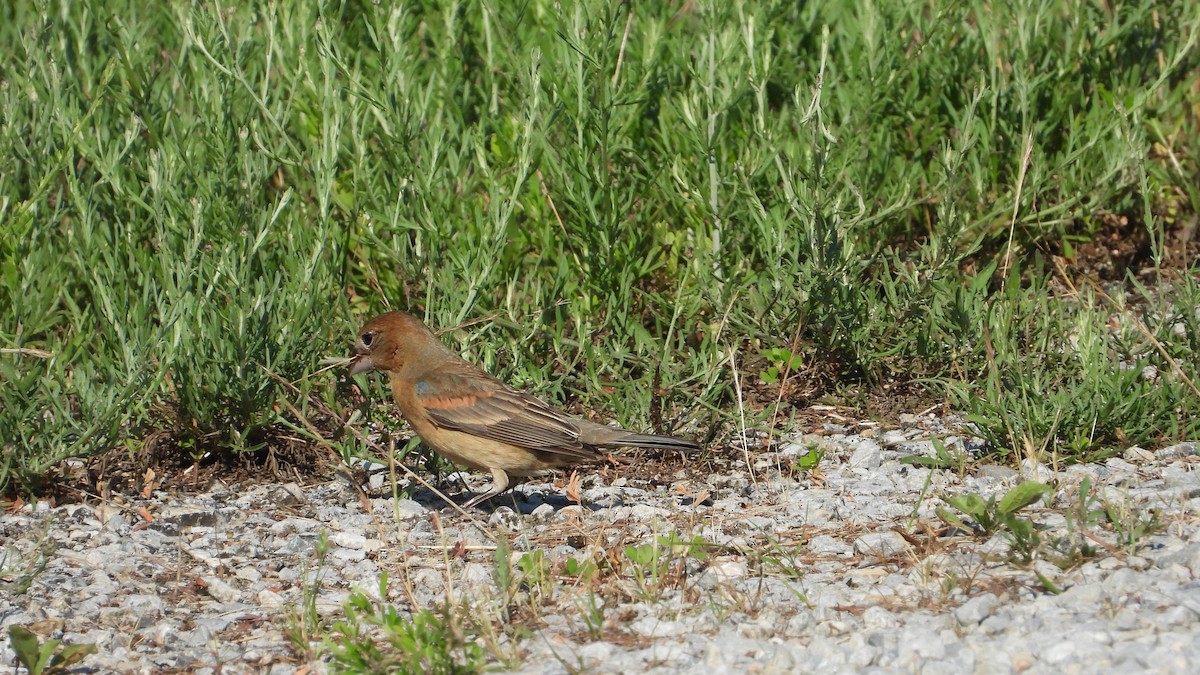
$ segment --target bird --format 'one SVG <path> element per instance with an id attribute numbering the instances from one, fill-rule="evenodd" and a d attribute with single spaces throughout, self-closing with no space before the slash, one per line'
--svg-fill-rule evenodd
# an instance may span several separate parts
<path id="1" fill-rule="evenodd" d="M 697 451 L 702 447 L 694 441 L 665 436 L 637 433 L 576 418 L 527 393 L 515 389 L 466 360 L 444 345 L 422 321 L 407 312 L 392 311 L 368 320 L 357 333 L 349 376 L 375 371 L 387 373 L 393 397 L 403 417 L 427 446 L 455 464 L 491 473 L 491 488 L 462 504 L 468 510 L 509 490 L 514 484 L 511 477 L 537 476 L 561 467 L 594 461 L 604 457 L 603 450 L 620 447 L 639 447 L 680 451 Z"/>

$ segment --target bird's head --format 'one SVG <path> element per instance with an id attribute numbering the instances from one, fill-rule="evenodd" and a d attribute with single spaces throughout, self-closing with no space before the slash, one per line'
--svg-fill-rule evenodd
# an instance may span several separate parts
<path id="1" fill-rule="evenodd" d="M 396 311 L 383 314 L 368 321 L 359 331 L 354 347 L 355 359 L 350 368 L 349 375 L 379 370 L 400 374 L 414 367 L 419 367 L 422 355 L 432 348 L 441 347 L 440 342 L 421 321 L 408 313 Z"/>

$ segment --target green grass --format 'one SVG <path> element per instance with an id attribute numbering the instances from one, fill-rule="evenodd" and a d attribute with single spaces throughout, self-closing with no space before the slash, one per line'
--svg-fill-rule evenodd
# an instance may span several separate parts
<path id="1" fill-rule="evenodd" d="M 138 445 L 162 430 L 182 454 L 263 448 L 289 419 L 284 399 L 308 414 L 307 400 L 280 387 L 268 370 L 339 407 L 345 404 L 331 374 L 305 379 L 322 356 L 344 354 L 361 321 L 386 308 L 405 308 L 453 330 L 443 337 L 481 365 L 519 386 L 631 426 L 687 434 L 726 436 L 735 406 L 729 355 L 753 383 L 787 351 L 803 364 L 804 396 L 783 391 L 785 405 L 828 394 L 861 404 L 871 393 L 913 389 L 968 411 L 1001 453 L 1086 460 L 1133 443 L 1148 445 L 1200 435 L 1200 397 L 1192 387 L 1200 360 L 1197 270 L 1168 260 L 1174 235 L 1196 215 L 1198 15 L 1189 5 L 1058 3 L 713 3 L 655 8 L 616 3 L 410 3 L 396 9 L 367 2 L 146 5 L 116 0 L 90 3 L 8 3 L 0 11 L 0 349 L 0 489 L 35 492 L 58 461 Z M 1114 230 L 1142 244 L 1115 307 L 1077 279 L 1090 270 L 1079 249 Z M 1067 293 L 1052 260 L 1058 254 L 1080 293 Z M 769 389 L 798 380 L 787 371 Z"/>

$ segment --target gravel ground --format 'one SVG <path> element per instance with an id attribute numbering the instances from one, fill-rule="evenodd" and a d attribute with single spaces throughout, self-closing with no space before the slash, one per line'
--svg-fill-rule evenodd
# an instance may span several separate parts
<path id="1" fill-rule="evenodd" d="M 235 489 L 215 483 L 207 493 L 56 507 L 40 502 L 0 515 L 0 628 L 23 625 L 42 637 L 98 646 L 79 665 L 86 672 L 325 672 L 334 669 L 317 633 L 301 634 L 292 616 L 340 619 L 352 589 L 378 598 L 381 571 L 391 578 L 387 600 L 406 617 L 412 611 L 449 605 L 493 667 L 533 673 L 587 672 L 1184 672 L 1200 661 L 1200 478 L 1197 442 L 1151 451 L 1133 448 L 1105 463 L 1072 467 L 967 465 L 967 469 L 930 469 L 899 462 L 908 455 L 934 456 L 929 437 L 941 437 L 952 449 L 972 451 L 932 417 L 909 417 L 898 431 L 831 425 L 772 451 L 708 475 L 678 463 L 672 481 L 639 479 L 636 466 L 582 472 L 581 507 L 548 482 L 522 485 L 509 504 L 470 519 L 447 510 L 423 489 L 415 499 L 366 498 L 343 480 L 314 485 L 266 484 Z M 1027 477 L 1054 486 L 1052 495 L 1016 514 L 1034 525 L 1040 543 L 1024 547 L 1005 531 L 988 534 L 948 527 L 936 513 L 952 495 L 1000 496 Z M 508 541 L 511 584 L 497 585 L 496 540 Z M 811 447 L 825 452 L 815 472 L 789 469 Z M 16 663 L 9 643 L 0 639 L 0 664 Z M 329 554 L 319 560 L 313 549 L 324 532 Z M 1081 504 L 1079 487 L 1086 478 L 1093 490 Z"/>

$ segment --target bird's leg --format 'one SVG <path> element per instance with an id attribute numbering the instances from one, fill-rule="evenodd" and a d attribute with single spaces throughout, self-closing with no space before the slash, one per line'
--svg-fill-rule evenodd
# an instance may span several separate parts
<path id="1" fill-rule="evenodd" d="M 463 505 L 463 510 L 472 508 L 485 501 L 501 494 L 508 490 L 510 486 L 510 481 L 508 475 L 502 470 L 494 467 L 491 471 L 493 478 L 493 483 L 490 490 L 474 497 Z"/>

